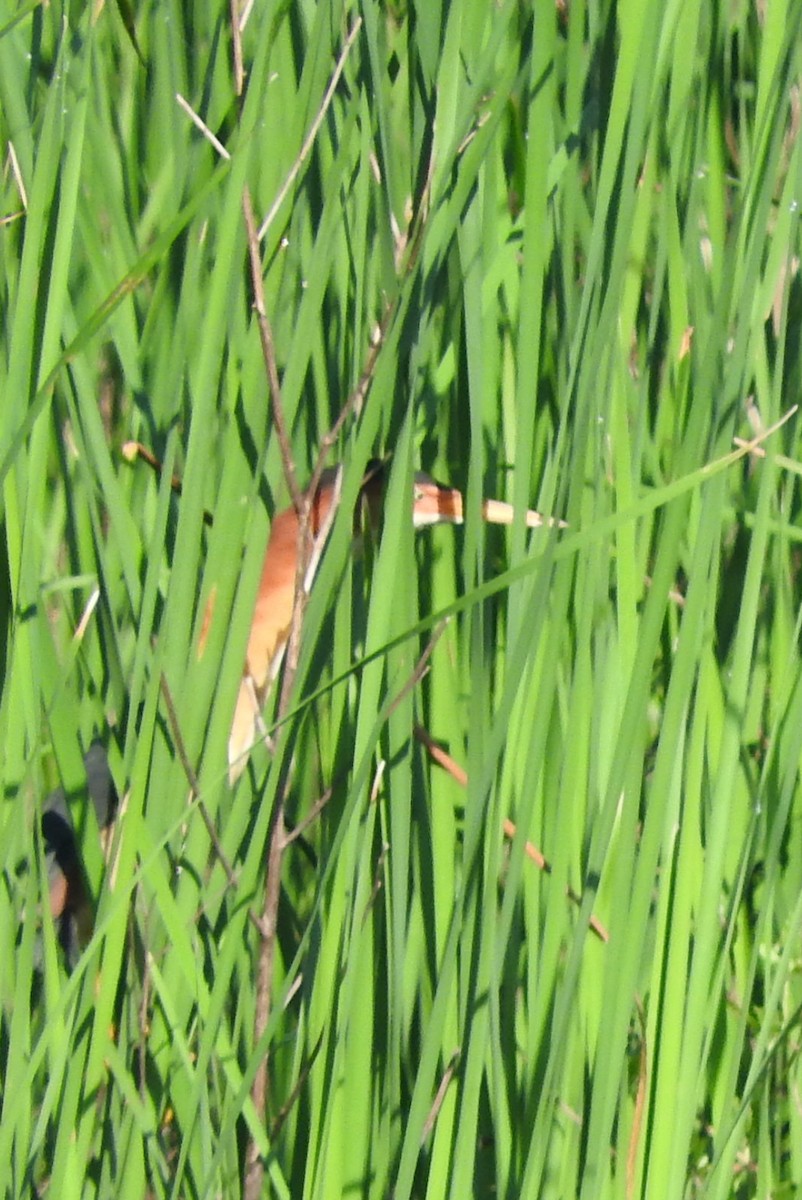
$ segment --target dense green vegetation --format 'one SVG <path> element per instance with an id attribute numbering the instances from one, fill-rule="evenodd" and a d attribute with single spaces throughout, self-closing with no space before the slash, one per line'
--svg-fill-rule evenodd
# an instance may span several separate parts
<path id="1" fill-rule="evenodd" d="M 430 3 L 256 2 L 234 34 L 237 4 L 67 4 L 0 5 L 0 348 L 1 613 L 0 1190 L 4 1196 L 233 1197 L 247 1193 L 283 1197 L 656 1197 L 794 1196 L 802 1183 L 802 854 L 799 491 L 801 102 L 801 3 L 434 0 Z M 261 269 L 293 465 L 304 484 L 335 419 L 345 416 L 327 461 L 345 463 L 342 501 L 306 612 L 296 672 L 267 708 L 275 753 L 260 747 L 235 788 L 227 783 L 227 737 L 270 520 L 289 500 L 254 301 L 243 198 L 262 222 Z M 94 934 L 70 972 L 50 916 L 40 802 L 58 781 L 69 793 L 96 912 Z M 410 475 L 419 465 L 464 491 L 466 524 L 412 535 Z M 82 752 L 100 735 L 124 802 L 107 858 L 87 803 Z M 365 463 L 391 456 L 382 534 L 352 555 L 353 513 Z M 264 975 L 266 860 L 277 813 L 303 835 L 282 846 L 276 954 Z M 481 524 L 482 495 L 513 501 L 520 517 L 507 531 Z M 120 453 L 129 438 L 149 445 L 167 466 L 161 477 Z M 569 528 L 524 529 L 527 506 L 565 518 Z M 468 774 L 435 763 L 416 726 Z M 260 1115 L 260 1064 L 267 1064 L 266 1113 Z M 528 842 L 546 854 L 551 872 L 535 867 Z"/>

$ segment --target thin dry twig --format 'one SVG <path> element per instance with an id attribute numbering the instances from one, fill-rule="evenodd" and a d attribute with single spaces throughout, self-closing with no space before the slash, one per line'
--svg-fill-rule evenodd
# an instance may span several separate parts
<path id="1" fill-rule="evenodd" d="M 129 463 L 134 463 L 139 457 L 155 471 L 158 476 L 162 474 L 164 469 L 163 464 L 153 452 L 142 443 L 137 441 L 126 441 L 121 448 L 122 457 Z M 170 482 L 171 490 L 180 496 L 182 492 L 182 481 L 178 476 L 173 475 Z M 214 518 L 208 510 L 204 510 L 203 515 L 204 524 L 212 527 Z"/>
<path id="2" fill-rule="evenodd" d="M 95 609 L 100 598 L 100 589 L 95 587 L 90 595 L 75 631 L 73 638 L 74 643 L 79 643 L 83 640 Z"/>
<path id="3" fill-rule="evenodd" d="M 333 795 L 335 789 L 333 785 L 327 788 L 312 806 L 303 820 L 289 832 L 285 836 L 282 849 L 286 849 L 290 844 L 302 836 L 305 831 L 317 818 Z"/>
<path id="4" fill-rule="evenodd" d="M 272 413 L 275 424 L 286 482 L 295 511 L 300 516 L 304 506 L 304 499 L 298 484 L 286 421 L 284 416 L 272 329 L 267 313 L 264 294 L 261 257 L 252 201 L 249 189 L 246 184 L 243 193 L 243 209 L 246 226 L 251 278 L 255 308 L 270 392 Z"/>
<path id="5" fill-rule="evenodd" d="M 396 709 L 407 695 L 423 678 L 429 670 L 428 661 L 451 618 L 445 618 L 436 625 L 428 642 L 423 652 L 414 668 L 410 677 L 393 700 L 388 709 L 386 714 L 388 718 Z"/>
<path id="6" fill-rule="evenodd" d="M 208 126 L 180 93 L 175 93 L 175 99 L 181 108 L 189 117 L 205 138 L 213 147 L 220 156 L 227 161 L 231 161 L 231 155 Z"/>
<path id="7" fill-rule="evenodd" d="M 433 1128 L 452 1078 L 459 1062 L 461 1052 L 458 1048 L 453 1053 L 445 1070 L 433 1102 L 424 1124 L 421 1135 L 421 1144 L 426 1141 Z"/>
<path id="8" fill-rule="evenodd" d="M 802 475 L 802 465 L 799 461 L 780 454 L 775 454 L 772 459 L 776 465 L 790 472 L 798 475 Z M 755 445 L 748 440 L 738 437 L 734 437 L 733 442 L 735 446 L 741 449 L 747 449 L 754 458 L 766 458 L 766 450 L 761 446 Z"/>
<path id="9" fill-rule="evenodd" d="M 700 469 L 699 475 L 707 477 L 736 462 L 748 454 L 756 451 L 761 446 L 794 416 L 798 410 L 799 404 L 794 404 L 775 422 L 769 427 L 760 431 L 752 438 L 747 440 L 739 439 L 735 450 L 703 465 Z"/>
<path id="10" fill-rule="evenodd" d="M 277 1114 L 271 1129 L 271 1141 L 275 1141 L 282 1127 L 297 1101 L 323 1044 L 323 1033 L 322 1030 L 311 1052 L 302 1065 L 297 1082 L 287 1100 Z"/>
<path id="11" fill-rule="evenodd" d="M 282 205 L 314 143 L 315 139 L 333 98 L 336 88 L 345 66 L 345 62 L 362 25 L 362 18 L 358 17 L 347 37 L 322 102 L 302 146 L 284 183 L 278 193 L 267 215 L 258 230 L 258 241 L 261 242 Z"/>
<path id="12" fill-rule="evenodd" d="M 18 158 L 14 146 L 13 142 L 10 138 L 7 144 L 8 148 L 8 158 L 24 210 L 27 211 L 28 207 L 28 198 Z"/>
<path id="13" fill-rule="evenodd" d="M 382 874 L 384 863 L 390 848 L 389 843 L 383 842 L 375 868 L 372 888 L 364 909 L 362 916 L 362 926 L 364 927 L 368 917 L 375 904 L 377 897 L 383 886 L 383 881 Z M 379 766 L 384 767 L 383 761 Z"/>
<path id="14" fill-rule="evenodd" d="M 239 28 L 240 34 L 244 33 L 254 5 L 254 0 L 246 0 L 246 2 L 239 20 Z"/>
<path id="15" fill-rule="evenodd" d="M 433 760 L 450 774 L 461 787 L 466 788 L 468 783 L 467 773 L 453 758 L 436 743 L 427 730 L 417 724 L 414 728 L 414 736 L 427 750 Z M 551 864 L 534 844 L 527 840 L 524 845 L 525 854 L 545 873 L 550 875 L 552 871 Z M 609 934 L 605 926 L 592 914 L 589 921 L 590 927 L 602 941 L 609 942 Z M 508 817 L 503 820 L 503 829 L 505 836 L 511 840 L 516 836 L 517 827 Z M 577 906 L 581 905 L 582 899 L 569 884 L 566 888 L 566 895 Z"/>

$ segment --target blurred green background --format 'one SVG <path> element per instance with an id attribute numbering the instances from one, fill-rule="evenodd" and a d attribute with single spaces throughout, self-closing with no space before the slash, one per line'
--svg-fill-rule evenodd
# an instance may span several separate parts
<path id="1" fill-rule="evenodd" d="M 261 1195 L 281 1197 L 794 1197 L 802 1184 L 801 1007 L 802 858 L 799 487 L 800 0 L 718 3 L 634 0 L 343 2 L 87 4 L 0 4 L 0 482 L 0 847 L 0 1189 L 5 1196 L 233 1197 L 244 1195 L 248 1153 L 264 1168 Z M 363 377 L 369 386 L 346 420 L 327 461 L 344 463 L 344 497 L 308 605 L 293 693 L 281 720 L 268 702 L 276 754 L 259 747 L 236 788 L 228 784 L 226 743 L 270 521 L 289 502 L 254 309 L 242 201 L 247 187 L 260 223 L 262 273 L 294 463 L 302 484 L 311 476 L 324 436 Z M 96 925 L 71 970 L 49 909 L 41 803 L 57 783 L 68 795 Z M 315 817 L 283 854 L 269 1024 L 258 1036 L 260 933 L 271 822 L 282 802 L 290 827 Z M 412 535 L 410 473 L 420 466 L 463 490 L 466 524 Z M 366 461 L 377 454 L 391 463 L 382 533 L 352 555 L 353 508 Z M 82 754 L 100 737 L 123 802 L 105 853 L 88 800 Z M 508 499 L 520 515 L 506 531 L 482 525 L 480 499 Z M 166 463 L 161 477 L 120 454 L 138 438 Z M 430 758 L 417 725 L 468 774 L 465 786 Z M 566 519 L 568 529 L 524 529 L 527 506 Z M 268 1066 L 267 1113 L 260 1117 L 251 1092 L 260 1062 Z M 526 842 L 545 853 L 551 871 L 536 869 Z M 422 679 L 415 664 L 438 635 Z"/>

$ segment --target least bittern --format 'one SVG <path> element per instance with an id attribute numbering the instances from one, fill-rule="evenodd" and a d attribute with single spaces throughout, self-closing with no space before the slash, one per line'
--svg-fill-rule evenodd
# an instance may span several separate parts
<path id="1" fill-rule="evenodd" d="M 74 967 L 82 949 L 91 936 L 94 913 L 86 883 L 72 819 L 64 790 L 59 787 L 48 796 L 44 804 L 41 825 L 47 860 L 50 909 L 69 967 Z M 102 833 L 109 828 L 118 808 L 119 800 L 105 750 L 99 741 L 93 741 L 84 757 L 87 779 L 87 790 L 95 810 L 98 828 Z"/>
<path id="2" fill-rule="evenodd" d="M 258 739 L 261 709 L 270 686 L 280 667 L 292 622 L 299 543 L 299 518 L 293 507 L 279 513 L 273 520 L 261 575 L 246 653 L 245 669 L 239 690 L 229 742 L 229 778 L 233 784 L 245 767 L 249 751 Z M 438 482 L 421 471 L 415 474 L 412 514 L 413 525 L 416 529 L 440 523 L 462 524 L 463 519 L 463 498 L 458 490 Z M 310 533 L 315 537 L 325 528 L 334 496 L 336 469 L 323 473 L 310 510 Z M 370 462 L 360 494 L 366 502 L 372 523 L 376 523 L 383 493 L 384 471 L 382 462 Z M 495 500 L 485 500 L 481 513 L 487 522 L 511 525 L 514 514 L 512 506 Z M 546 523 L 539 513 L 528 509 L 525 520 L 528 527 L 536 527 Z"/>

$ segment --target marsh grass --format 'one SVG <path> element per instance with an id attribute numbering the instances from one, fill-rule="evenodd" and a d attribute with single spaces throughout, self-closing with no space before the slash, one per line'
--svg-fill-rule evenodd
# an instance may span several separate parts
<path id="1" fill-rule="evenodd" d="M 799 657 L 798 419 L 793 415 L 753 453 L 725 456 L 788 413 L 800 394 L 799 4 L 480 4 L 256 4 L 243 32 L 244 96 L 236 97 L 228 7 L 167 1 L 132 12 L 141 61 L 119 8 L 28 4 L 0 9 L 2 526 L 0 1005 L 0 1186 L 6 1196 L 240 1196 L 246 1144 L 260 1148 L 269 1196 L 707 1197 L 793 1195 L 802 1182 L 800 1007 L 802 678 Z M 287 499 L 247 270 L 243 188 L 263 215 L 290 181 L 262 243 L 265 286 L 295 467 L 307 479 L 324 435 L 363 372 L 378 323 L 386 322 L 367 398 L 338 441 L 345 495 L 311 596 L 289 709 L 234 791 L 226 783 L 227 735 L 270 518 Z M 72 797 L 97 922 L 76 970 L 67 975 L 49 914 L 39 804 L 58 780 Z M 331 799 L 284 855 L 270 1024 L 254 1044 L 258 934 L 270 822 L 288 777 L 287 821 L 298 825 L 330 787 Z M 107 861 L 87 810 L 81 750 L 101 734 L 126 805 Z M 419 465 L 465 491 L 467 522 L 413 538 L 408 516 L 410 473 Z M 375 453 L 393 456 L 382 534 L 352 556 L 352 512 L 365 461 Z M 483 494 L 565 517 L 568 530 L 485 529 L 478 517 Z M 121 457 L 131 437 L 153 447 L 167 468 L 160 478 Z M 426 755 L 418 724 L 468 773 L 465 788 Z M 250 1089 L 265 1054 L 270 1068 L 267 1122 L 257 1119 Z M 197 809 L 204 804 L 236 875 L 229 881 Z M 348 34 L 362 20 L 326 111 L 323 99 Z M 222 143 L 224 158 L 175 101 L 178 92 Z M 406 687 L 435 633 L 426 677 Z M 533 867 L 526 841 L 547 855 L 549 874 Z M 610 932 L 605 943 L 588 930 L 591 914 Z M 199 781 L 193 796 L 178 743 Z"/>

